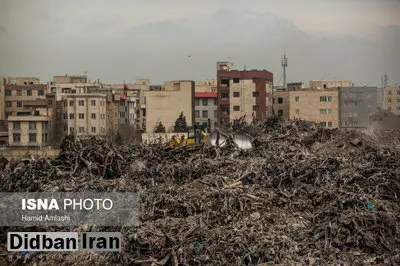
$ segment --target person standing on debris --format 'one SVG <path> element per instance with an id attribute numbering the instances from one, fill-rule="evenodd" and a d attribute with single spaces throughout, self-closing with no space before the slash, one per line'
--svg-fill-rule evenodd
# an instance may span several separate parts
<path id="1" fill-rule="evenodd" d="M 184 146 L 185 136 L 186 135 L 182 135 L 179 143 L 179 147 L 183 147 Z"/>

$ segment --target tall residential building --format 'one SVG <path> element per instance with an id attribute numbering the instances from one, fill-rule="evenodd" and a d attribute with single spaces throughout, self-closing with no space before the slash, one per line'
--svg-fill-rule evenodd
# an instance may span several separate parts
<path id="1" fill-rule="evenodd" d="M 318 90 L 334 88 L 345 87 L 353 87 L 354 85 L 351 81 L 341 80 L 312 80 L 310 81 L 309 82 L 309 89 L 312 90 Z"/>
<path id="2" fill-rule="evenodd" d="M 370 123 L 370 116 L 374 114 L 378 111 L 378 98 L 378 87 L 340 87 L 340 127 L 350 129 L 360 129 L 369 127 Z"/>
<path id="3" fill-rule="evenodd" d="M 272 114 L 272 89 L 273 75 L 271 72 L 264 70 L 245 70 L 241 71 L 237 70 L 232 70 L 232 64 L 228 62 L 217 62 L 217 76 L 218 84 L 217 88 L 218 98 L 218 126 L 226 125 L 244 116 L 248 122 L 254 119 L 260 120 Z"/>
<path id="4" fill-rule="evenodd" d="M 57 101 L 60 101 L 64 95 L 73 94 L 83 94 L 87 93 L 91 90 L 99 89 L 102 85 L 98 82 L 88 82 L 87 77 L 85 76 L 69 76 L 53 76 L 53 81 L 48 84 L 50 92 L 56 94 Z"/>
<path id="5" fill-rule="evenodd" d="M 195 123 L 196 123 L 204 125 L 208 125 L 209 121 L 212 129 L 216 128 L 217 122 L 217 118 L 218 114 L 217 109 L 218 105 L 217 104 L 217 93 L 215 92 L 196 92 L 195 95 Z"/>
<path id="6" fill-rule="evenodd" d="M 72 134 L 78 136 L 105 136 L 107 124 L 106 113 L 107 106 L 106 103 L 106 94 L 69 94 L 63 96 L 62 104 L 63 136 Z"/>
<path id="7" fill-rule="evenodd" d="M 388 110 L 394 113 L 395 114 L 400 114 L 400 86 L 389 86 L 385 87 L 383 92 L 384 92 L 382 105 L 382 109 L 384 110 Z"/>
<path id="8" fill-rule="evenodd" d="M 289 92 L 289 116 L 292 120 L 295 118 L 315 122 L 320 124 L 321 126 L 331 128 L 339 128 L 339 89 L 324 89 L 318 90 L 310 89 L 306 88 L 298 91 L 293 91 Z"/>
<path id="9" fill-rule="evenodd" d="M 145 125 L 145 131 L 149 133 L 153 132 L 157 124 L 161 122 L 165 127 L 168 132 L 172 132 L 176 121 L 182 111 L 186 118 L 186 122 L 188 126 L 192 125 L 194 121 L 195 93 L 195 85 L 194 81 L 186 81 L 183 80 L 179 81 L 166 81 L 163 86 L 150 86 L 148 91 L 144 91 L 144 95 L 143 102 L 141 102 L 141 107 L 145 107 L 144 117 Z"/>

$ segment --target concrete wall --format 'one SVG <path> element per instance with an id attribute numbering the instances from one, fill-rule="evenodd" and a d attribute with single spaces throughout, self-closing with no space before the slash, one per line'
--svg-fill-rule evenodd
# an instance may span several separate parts
<path id="1" fill-rule="evenodd" d="M 382 109 L 384 110 L 388 110 L 394 113 L 395 114 L 400 114 L 400 86 L 388 86 L 384 88 L 383 92 L 383 96 Z"/>
<path id="2" fill-rule="evenodd" d="M 164 84 L 165 91 L 145 91 L 144 93 L 146 110 L 146 133 L 150 133 L 153 132 L 155 127 L 158 122 L 162 122 L 168 132 L 172 132 L 176 120 L 182 111 L 186 119 L 187 125 L 192 125 L 194 120 L 194 90 L 195 86 L 193 81 L 169 81 Z"/>
<path id="3" fill-rule="evenodd" d="M 318 123 L 325 122 L 327 127 L 332 128 L 337 128 L 339 125 L 339 90 L 335 89 L 331 89 L 329 90 L 311 90 L 293 91 L 289 92 L 289 99 L 290 103 L 289 112 L 289 117 L 293 119 L 294 118 L 298 118 L 304 120 L 317 122 Z M 331 101 L 321 101 L 320 97 L 330 97 Z M 328 122 L 332 122 L 332 127 L 328 126 Z M 321 112 L 321 110 L 326 110 L 326 114 Z M 298 101 L 296 101 L 296 97 L 298 97 Z"/>
<path id="4" fill-rule="evenodd" d="M 340 87 L 340 128 L 367 128 L 370 123 L 370 116 L 377 112 L 378 108 L 377 103 L 378 102 L 377 95 L 377 87 Z"/>
<path id="5" fill-rule="evenodd" d="M 11 147 L 9 148 L 0 150 L 0 155 L 8 159 L 9 160 L 15 158 L 15 159 L 26 158 L 30 158 L 31 155 L 35 157 L 54 158 L 55 158 L 59 155 L 60 151 L 60 150 L 47 147 L 42 147 L 40 150 L 40 147 L 36 148 L 32 147 Z"/>
<path id="6" fill-rule="evenodd" d="M 309 89 L 314 90 L 320 90 L 325 88 L 329 88 L 348 87 L 353 87 L 353 83 L 351 81 L 341 80 L 313 80 L 309 81 Z"/>
<path id="7" fill-rule="evenodd" d="M 273 105 L 274 115 L 280 115 L 281 112 L 282 114 L 281 116 L 287 119 L 289 118 L 289 111 L 290 107 L 289 96 L 289 92 L 284 91 L 282 92 L 274 92 L 273 95 Z M 282 99 L 282 103 L 279 103 L 279 99 L 281 98 Z"/>
<path id="8" fill-rule="evenodd" d="M 217 79 L 206 79 L 208 80 L 196 81 L 195 86 L 195 92 L 217 92 Z"/>

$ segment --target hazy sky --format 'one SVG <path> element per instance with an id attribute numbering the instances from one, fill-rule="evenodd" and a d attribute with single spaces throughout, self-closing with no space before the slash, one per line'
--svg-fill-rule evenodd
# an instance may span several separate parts
<path id="1" fill-rule="evenodd" d="M 377 83 L 381 75 L 387 72 L 391 81 L 400 83 L 399 54 L 400 0 L 239 0 L 204 0 L 200 1 L 180 0 L 149 0 L 145 1 L 125 0 L 114 1 L 102 0 L 85 1 L 45 0 L 39 1 L 23 0 L 0 0 L 0 75 L 21 76 L 39 76 L 47 82 L 49 75 L 80 74 L 87 70 L 91 79 L 101 78 L 105 82 L 131 82 L 140 77 L 148 77 L 157 84 L 166 79 L 190 79 L 211 78 L 215 76 L 215 61 L 231 58 L 240 69 L 244 65 L 272 70 L 275 75 L 275 81 L 279 80 L 281 73 L 279 59 L 285 49 L 289 57 L 288 80 L 307 80 L 322 78 L 349 78 L 360 83 Z M 354 55 L 348 71 L 343 71 L 343 61 L 336 53 L 340 51 L 348 49 L 345 59 Z M 264 62 L 259 60 L 262 45 L 266 49 Z M 295 35 L 300 39 L 298 44 L 289 37 Z M 185 61 L 187 54 L 192 54 L 192 62 Z M 325 71 L 321 71 L 329 60 L 329 66 Z M 324 40 L 330 44 L 322 48 Z M 239 30 L 235 34 L 232 25 Z M 319 58 L 321 54 L 328 58 Z M 254 48 L 246 51 L 246 47 Z"/>

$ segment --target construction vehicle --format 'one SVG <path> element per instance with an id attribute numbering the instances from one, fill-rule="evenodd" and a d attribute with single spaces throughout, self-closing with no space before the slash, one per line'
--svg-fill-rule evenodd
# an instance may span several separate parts
<path id="1" fill-rule="evenodd" d="M 189 127 L 188 128 L 187 133 L 187 137 L 184 136 L 186 135 L 181 135 L 177 134 L 171 137 L 169 144 L 170 147 L 178 148 L 179 147 L 194 147 L 201 146 L 206 143 L 207 143 L 207 134 L 205 133 L 207 128 L 207 125 L 194 125 Z"/>

